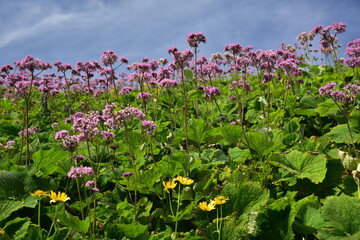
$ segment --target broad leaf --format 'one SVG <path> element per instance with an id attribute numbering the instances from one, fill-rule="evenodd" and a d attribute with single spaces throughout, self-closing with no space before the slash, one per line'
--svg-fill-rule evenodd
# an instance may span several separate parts
<path id="1" fill-rule="evenodd" d="M 90 224 L 90 222 L 88 218 L 87 218 L 84 220 L 80 220 L 76 217 L 67 212 L 63 212 L 57 216 L 59 222 L 65 226 L 70 227 L 77 230 L 78 231 L 85 233 L 88 231 Z"/>
<path id="2" fill-rule="evenodd" d="M 285 155 L 277 154 L 273 154 L 271 158 L 272 159 L 271 163 L 281 168 L 285 171 L 290 173 L 293 176 L 298 179 L 308 178 L 311 181 L 316 184 L 321 182 L 324 180 L 326 173 L 326 158 L 322 155 L 314 155 L 310 153 L 305 153 L 295 150 L 294 150 L 289 153 Z"/>
<path id="3" fill-rule="evenodd" d="M 333 196 L 329 197 L 324 201 L 324 205 L 321 209 L 321 214 L 325 220 L 325 224 L 324 228 L 320 229 L 318 235 L 319 239 L 330 240 L 340 239 L 345 239 L 349 240 L 351 239 L 355 240 L 360 238 L 360 199 L 344 195 L 339 196 Z"/>
<path id="4" fill-rule="evenodd" d="M 34 153 L 32 157 L 34 162 L 35 169 L 34 170 L 36 174 L 38 170 L 42 172 L 40 173 L 46 174 L 48 175 L 53 173 L 58 169 L 57 162 L 62 161 L 68 158 L 68 153 L 64 151 L 58 150 L 54 148 L 53 148 L 49 150 L 40 150 Z"/>
<path id="5" fill-rule="evenodd" d="M 23 203 L 21 201 L 7 200 L 4 200 L 0 201 L 0 222 L 10 216 L 12 212 L 14 212 L 23 207 Z"/>

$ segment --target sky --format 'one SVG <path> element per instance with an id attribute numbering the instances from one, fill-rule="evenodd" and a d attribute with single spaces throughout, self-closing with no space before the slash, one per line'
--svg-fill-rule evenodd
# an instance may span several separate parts
<path id="1" fill-rule="evenodd" d="M 302 32 L 308 32 L 317 25 L 327 26 L 335 22 L 346 22 L 348 31 L 339 35 L 339 42 L 343 46 L 339 55 L 343 55 L 347 43 L 360 37 L 360 0 L 175 0 L 10 0 L 0 0 L 0 66 L 11 64 L 29 55 L 52 64 L 57 61 L 73 65 L 78 61 L 100 61 L 101 54 L 106 50 L 114 50 L 118 56 L 127 58 L 131 62 L 140 62 L 143 57 L 147 57 L 151 60 L 165 57 L 171 59 L 167 51 L 169 47 L 176 47 L 180 50 L 189 49 L 186 38 L 189 33 L 202 32 L 206 37 L 208 43 L 199 46 L 199 56 L 210 57 L 212 53 L 223 52 L 225 45 L 232 43 L 238 43 L 244 47 L 250 45 L 257 49 L 278 49 L 281 43 L 290 44 L 297 42 L 296 37 Z"/>

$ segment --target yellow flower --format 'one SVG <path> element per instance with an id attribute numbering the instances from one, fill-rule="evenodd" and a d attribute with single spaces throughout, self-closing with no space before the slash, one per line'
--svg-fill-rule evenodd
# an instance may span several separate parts
<path id="1" fill-rule="evenodd" d="M 163 184 L 165 188 L 164 191 L 169 192 L 169 189 L 174 189 L 176 187 L 177 183 L 176 184 L 175 180 L 172 180 L 165 183 L 163 180 Z"/>
<path id="2" fill-rule="evenodd" d="M 4 236 L 5 234 L 5 230 L 1 228 L 0 229 L 0 235 Z"/>
<path id="3" fill-rule="evenodd" d="M 70 200 L 70 198 L 64 193 L 59 192 L 56 194 L 57 193 L 52 191 L 47 195 L 53 200 L 50 200 L 50 203 L 56 203 L 58 201 L 64 202 L 68 200 Z"/>
<path id="4" fill-rule="evenodd" d="M 44 196 L 48 196 L 48 193 L 45 192 L 41 190 L 38 190 L 33 193 L 29 193 L 33 196 L 38 196 L 39 197 Z"/>
<path id="5" fill-rule="evenodd" d="M 198 204 L 199 208 L 205 211 L 210 211 L 215 209 L 215 203 L 212 199 L 208 205 L 206 201 L 202 202 L 201 202 Z"/>
<path id="6" fill-rule="evenodd" d="M 178 177 L 173 180 L 178 181 L 182 184 L 185 185 L 190 185 L 195 181 L 187 177 L 178 176 Z"/>
<path id="7" fill-rule="evenodd" d="M 226 203 L 226 201 L 227 201 L 230 199 L 224 196 L 218 196 L 213 200 L 216 206 L 217 205 L 218 205 Z"/>

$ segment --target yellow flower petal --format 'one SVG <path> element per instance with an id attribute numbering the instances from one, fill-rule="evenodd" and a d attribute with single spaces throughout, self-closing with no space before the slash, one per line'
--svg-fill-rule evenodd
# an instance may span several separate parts
<path id="1" fill-rule="evenodd" d="M 215 203 L 212 199 L 209 204 L 206 201 L 202 202 L 201 202 L 198 204 L 199 208 L 205 211 L 210 211 L 215 209 Z"/>
<path id="2" fill-rule="evenodd" d="M 172 180 L 165 183 L 163 180 L 163 186 L 165 187 L 164 191 L 169 192 L 169 189 L 174 189 L 176 187 L 177 183 L 176 184 L 175 180 Z"/>
<path id="3" fill-rule="evenodd" d="M 181 184 L 186 185 L 190 185 L 195 181 L 187 177 L 178 176 L 178 177 L 173 180 L 175 180 L 180 182 Z"/>
<path id="4" fill-rule="evenodd" d="M 64 193 L 58 192 L 56 195 L 56 192 L 51 191 L 50 194 L 47 195 L 51 198 L 50 203 L 54 203 L 58 201 L 64 202 L 68 200 L 70 200 L 70 198 Z"/>
<path id="5" fill-rule="evenodd" d="M 224 196 L 217 196 L 217 198 L 216 196 L 214 200 L 213 200 L 215 205 L 218 205 L 226 203 L 226 201 L 227 201 L 230 199 Z"/>
<path id="6" fill-rule="evenodd" d="M 41 190 L 38 190 L 33 193 L 29 193 L 33 196 L 39 196 L 39 197 L 43 196 L 47 196 L 49 194 Z"/>

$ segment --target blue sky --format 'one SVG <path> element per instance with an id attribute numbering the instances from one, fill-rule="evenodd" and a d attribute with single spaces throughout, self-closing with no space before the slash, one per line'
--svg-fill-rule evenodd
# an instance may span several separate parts
<path id="1" fill-rule="evenodd" d="M 338 21 L 345 22 L 347 26 L 347 31 L 338 36 L 344 53 L 346 43 L 360 37 L 360 0 L 204 0 L 14 0 L 10 1 L 0 0 L 0 66 L 22 59 L 27 55 L 31 55 L 44 61 L 52 63 L 60 61 L 74 65 L 78 61 L 89 61 L 96 60 L 100 62 L 100 57 L 103 51 L 113 49 L 119 56 L 128 58 L 131 62 L 140 61 L 142 57 L 148 57 L 152 60 L 163 57 L 170 58 L 166 49 L 174 46 L 181 50 L 189 48 L 184 37 L 189 33 L 200 32 L 204 33 L 208 43 L 200 45 L 200 56 L 210 57 L 212 53 L 223 52 L 224 46 L 231 43 L 238 43 L 243 46 L 252 45 L 255 49 L 278 49 L 281 42 L 292 44 L 296 42 L 297 35 L 302 32 L 308 32 L 315 26 L 319 24 L 326 26 Z"/>

